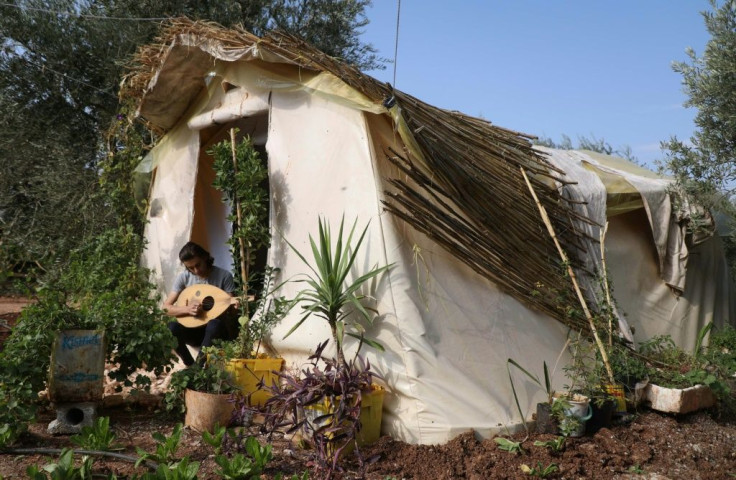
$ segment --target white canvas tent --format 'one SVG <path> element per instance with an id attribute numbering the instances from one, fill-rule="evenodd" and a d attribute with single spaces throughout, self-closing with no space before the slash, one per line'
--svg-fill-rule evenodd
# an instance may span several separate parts
<path id="1" fill-rule="evenodd" d="M 541 371 L 542 362 L 566 361 L 565 342 L 572 328 L 561 320 L 550 298 L 556 289 L 569 289 L 558 265 L 559 258 L 519 169 L 525 168 L 583 279 L 598 268 L 600 227 L 609 221 L 606 254 L 621 311 L 621 333 L 638 341 L 655 334 L 671 334 L 680 345 L 691 346 L 697 331 L 710 320 L 720 324 L 729 320 L 728 282 L 717 237 L 687 251 L 682 219 L 673 214 L 665 181 L 615 159 L 587 152 L 534 150 L 525 135 L 495 127 L 482 120 L 436 109 L 378 82 L 288 36 L 261 39 L 242 31 L 225 30 L 215 25 L 176 20 L 164 31 L 161 42 L 140 52 L 139 67 L 125 79 L 123 93 L 140 101 L 139 114 L 164 136 L 138 169 L 153 174 L 143 263 L 154 271 L 162 293 L 168 291 L 179 268 L 177 250 L 190 238 L 210 249 L 220 267 L 233 268 L 225 243 L 229 230 L 222 201 L 211 185 L 212 169 L 207 149 L 235 126 L 265 148 L 269 172 L 271 241 L 267 262 L 282 269 L 282 279 L 294 278 L 307 270 L 283 239 L 308 253 L 308 235 L 316 235 L 318 216 L 328 219 L 335 229 L 341 218 L 371 225 L 357 264 L 362 268 L 392 263 L 393 268 L 370 287 L 379 318 L 368 334 L 384 344 L 386 353 L 363 350 L 388 387 L 382 429 L 395 438 L 414 443 L 441 443 L 471 428 L 486 436 L 519 424 L 508 379 L 507 358 L 512 358 L 534 371 Z M 311 320 L 286 340 L 283 336 L 301 315 L 294 310 L 273 333 L 272 346 L 296 366 L 329 334 L 327 326 Z M 542 393 L 519 377 L 523 406 L 528 415 Z M 281 293 L 293 297 L 300 285 L 288 282 Z M 558 366 L 554 381 L 560 387 L 565 381 Z M 589 277 L 588 296 L 595 301 Z"/>

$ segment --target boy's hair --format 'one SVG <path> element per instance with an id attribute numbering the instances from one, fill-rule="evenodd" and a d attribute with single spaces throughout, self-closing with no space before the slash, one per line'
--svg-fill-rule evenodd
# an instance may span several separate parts
<path id="1" fill-rule="evenodd" d="M 190 241 L 184 245 L 181 249 L 179 253 L 179 258 L 181 262 L 187 261 L 193 259 L 191 258 L 197 257 L 205 260 L 208 266 L 211 267 L 214 263 L 214 259 L 207 250 L 206 250 L 198 244 Z"/>

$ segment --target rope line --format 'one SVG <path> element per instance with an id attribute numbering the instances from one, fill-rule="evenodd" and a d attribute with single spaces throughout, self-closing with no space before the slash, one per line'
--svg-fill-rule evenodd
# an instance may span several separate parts
<path id="1" fill-rule="evenodd" d="M 394 89 L 396 86 L 396 80 L 397 62 L 398 52 L 399 30 L 400 20 L 401 0 L 397 0 L 397 16 L 396 23 L 395 46 L 394 58 L 393 79 L 393 83 Z"/>

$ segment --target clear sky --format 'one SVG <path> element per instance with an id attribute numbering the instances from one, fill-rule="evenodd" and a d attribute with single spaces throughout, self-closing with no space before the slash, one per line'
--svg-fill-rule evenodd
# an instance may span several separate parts
<path id="1" fill-rule="evenodd" d="M 694 110 L 681 106 L 687 98 L 682 89 L 682 76 L 672 70 L 672 61 L 687 61 L 686 49 L 691 46 L 700 57 L 709 38 L 700 12 L 711 9 L 705 0 L 402 0 L 395 84 L 394 65 L 390 63 L 385 70 L 367 73 L 433 105 L 482 117 L 497 125 L 560 142 L 564 133 L 576 144 L 579 136 L 603 138 L 616 149 L 628 145 L 639 160 L 649 165 L 662 157 L 658 143 L 674 135 L 687 140 L 693 131 Z M 397 12 L 397 0 L 373 0 L 373 6 L 366 12 L 370 23 L 364 28 L 363 41 L 372 43 L 382 57 L 394 59 Z"/>

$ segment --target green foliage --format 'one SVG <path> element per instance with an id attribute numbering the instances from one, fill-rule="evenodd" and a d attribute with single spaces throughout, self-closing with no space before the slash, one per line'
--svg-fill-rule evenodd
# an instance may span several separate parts
<path id="1" fill-rule="evenodd" d="M 255 437 L 248 437 L 245 442 L 245 446 L 247 454 L 237 453 L 229 458 L 224 455 L 219 455 L 215 457 L 215 461 L 220 468 L 217 473 L 221 478 L 229 480 L 240 480 L 259 479 L 266 467 L 273 457 L 271 445 L 262 446 Z"/>
<path id="2" fill-rule="evenodd" d="M 599 406 L 609 399 L 609 395 L 604 389 L 604 385 L 609 382 L 605 366 L 602 360 L 600 351 L 596 345 L 580 335 L 572 343 L 572 362 L 564 367 L 565 375 L 571 383 L 564 388 L 570 393 L 579 393 L 587 397 Z"/>
<path id="3" fill-rule="evenodd" d="M 174 428 L 169 438 L 158 432 L 153 432 L 152 436 L 156 443 L 156 451 L 153 453 L 149 453 L 136 446 L 136 452 L 140 456 L 135 465 L 138 466 L 147 460 L 151 460 L 160 464 L 167 464 L 176 461 L 176 453 L 180 445 L 182 429 L 182 424 L 178 423 Z"/>
<path id="4" fill-rule="evenodd" d="M 192 462 L 188 457 L 184 457 L 182 460 L 168 464 L 159 464 L 155 473 L 147 473 L 142 476 L 140 480 L 197 480 L 200 462 Z"/>
<path id="5" fill-rule="evenodd" d="M 527 424 L 524 420 L 524 415 L 519 400 L 511 371 L 509 365 L 513 365 L 523 373 L 537 385 L 544 388 L 546 395 L 547 393 L 548 402 L 552 403 L 552 396 L 554 392 L 551 388 L 551 382 L 547 364 L 545 360 L 543 363 L 544 384 L 541 383 L 538 377 L 532 374 L 512 359 L 510 357 L 507 361 L 507 371 L 517 409 L 527 434 L 530 432 Z"/>
<path id="6" fill-rule="evenodd" d="M 205 431 L 202 434 L 202 438 L 204 442 L 211 446 L 215 450 L 215 454 L 217 455 L 221 454 L 223 442 L 227 433 L 227 428 L 218 424 L 214 426 L 213 432 Z"/>
<path id="7" fill-rule="evenodd" d="M 235 145 L 235 160 L 233 156 L 233 145 L 228 139 L 215 144 L 207 153 L 214 157 L 215 179 L 212 186 L 223 193 L 223 200 L 233 208 L 227 219 L 233 224 L 233 233 L 228 241 L 237 267 L 243 261 L 244 272 L 236 268 L 236 278 L 243 289 L 244 294 L 248 291 L 250 276 L 250 269 L 255 263 L 255 251 L 268 245 L 270 241 L 270 234 L 268 224 L 268 213 L 269 197 L 268 190 L 262 185 L 268 176 L 267 167 L 249 137 L 245 135 L 240 142 Z M 247 303 L 243 303 L 246 319 L 250 317 Z"/>
<path id="8" fill-rule="evenodd" d="M 164 397 L 164 403 L 167 411 L 185 413 L 184 396 L 186 389 L 215 394 L 227 394 L 239 392 L 239 387 L 235 382 L 231 372 L 226 371 L 225 364 L 224 351 L 217 347 L 205 347 L 202 352 L 206 359 L 205 363 L 197 362 L 190 366 L 172 374 L 169 388 Z"/>
<path id="9" fill-rule="evenodd" d="M 344 217 L 341 221 L 336 241 L 333 245 L 330 227 L 327 221 L 319 218 L 319 243 L 309 236 L 314 262 L 314 267 L 305 258 L 291 243 L 287 242 L 292 249 L 310 269 L 314 275 L 307 275 L 305 279 L 295 280 L 306 284 L 305 289 L 301 290 L 294 300 L 295 305 L 301 303 L 305 314 L 287 333 L 287 337 L 302 325 L 313 314 L 327 321 L 337 348 L 339 365 L 344 365 L 343 340 L 346 333 L 382 351 L 383 347 L 377 342 L 363 338 L 365 327 L 357 321 L 350 321 L 350 314 L 355 312 L 369 323 L 373 322 L 373 317 L 362 303 L 365 295 L 358 293 L 365 283 L 390 269 L 392 265 L 373 268 L 349 283 L 348 277 L 354 267 L 357 254 L 368 230 L 368 224 L 363 230 L 353 248 L 352 241 L 357 223 L 357 218 L 343 244 Z"/>
<path id="10" fill-rule="evenodd" d="M 181 16 L 215 21 L 225 26 L 241 25 L 259 35 L 277 27 L 301 36 L 332 55 L 364 68 L 380 68 L 385 61 L 376 57 L 374 47 L 360 41 L 360 30 L 366 23 L 365 10 L 370 0 L 257 0 L 246 2 L 217 1 L 201 2 L 114 0 L 104 2 L 51 0 L 39 4 L 44 8 L 28 8 L 28 3 L 6 2 L 0 6 L 0 27 L 3 42 L 0 51 L 0 159 L 0 238 L 0 272 L 11 272 L 4 279 L 31 282 L 39 272 L 62 270 L 69 252 L 110 226 L 128 223 L 141 233 L 140 202 L 130 196 L 143 189 L 131 170 L 154 142 L 149 131 L 131 120 L 136 105 L 125 104 L 118 111 L 118 87 L 127 61 L 140 45 L 151 42 L 159 31 L 159 19 Z M 150 21 L 103 20 L 104 16 L 133 19 L 150 18 Z"/>
<path id="11" fill-rule="evenodd" d="M 13 364 L 24 363 L 36 374 L 31 379 L 32 390 L 42 390 L 55 331 L 67 328 L 104 329 L 108 340 L 108 360 L 119 367 L 110 373 L 111 377 L 120 380 L 125 379 L 143 365 L 160 375 L 169 365 L 175 341 L 166 326 L 156 298 L 152 294 L 154 287 L 148 280 L 149 272 L 139 266 L 138 259 L 143 247 L 142 239 L 128 227 L 107 230 L 70 255 L 67 269 L 58 277 L 50 280 L 39 292 L 39 301 L 24 310 L 0 358 L 0 365 L 4 365 L 0 378 L 5 378 L 10 369 L 6 367 L 6 362 Z M 8 376 L 19 378 L 18 373 L 12 372 Z"/>
<path id="12" fill-rule="evenodd" d="M 66 269 L 54 278 L 50 278 L 39 291 L 38 302 L 25 308 L 0 354 L 0 405 L 11 403 L 7 398 L 20 400 L 25 407 L 0 411 L 0 424 L 7 423 L 13 425 L 18 419 L 29 417 L 23 409 L 32 407 L 37 400 L 37 393 L 45 388 L 53 340 L 56 331 L 73 328 L 104 330 L 108 342 L 107 360 L 118 367 L 108 373 L 111 378 L 124 381 L 124 385 L 133 385 L 128 377 L 139 368 L 144 366 L 158 375 L 169 368 L 175 341 L 163 321 L 164 317 L 152 292 L 154 287 L 148 280 L 149 272 L 139 267 L 138 260 L 143 244 L 141 238 L 128 227 L 106 231 L 71 253 Z M 143 388 L 151 382 L 146 376 L 139 376 L 134 382 Z"/>
<path id="13" fill-rule="evenodd" d="M 614 380 L 618 383 L 624 385 L 625 388 L 632 390 L 637 382 L 648 377 L 650 372 L 648 365 L 627 346 L 617 343 L 608 351 L 609 359 L 614 375 Z"/>
<path id="14" fill-rule="evenodd" d="M 688 142 L 673 137 L 661 144 L 666 154 L 662 167 L 675 176 L 679 190 L 709 211 L 715 210 L 727 213 L 732 230 L 734 214 L 733 187 L 736 177 L 736 166 L 733 155 L 736 144 L 736 123 L 733 116 L 734 93 L 736 89 L 736 79 L 733 74 L 736 64 L 736 35 L 733 30 L 736 23 L 736 5 L 731 1 L 721 2 L 720 7 L 715 0 L 710 0 L 710 11 L 702 12 L 706 28 L 711 37 L 700 57 L 691 47 L 686 50 L 688 61 L 673 63 L 673 70 L 682 75 L 682 82 L 688 99 L 683 106 L 697 109 L 694 120 L 697 129 Z M 736 252 L 731 248 L 727 257 L 733 274 L 736 269 Z M 697 218 L 688 228 L 696 229 L 700 226 Z M 734 242 L 732 233 L 729 244 Z"/>
<path id="15" fill-rule="evenodd" d="M 554 440 L 544 441 L 535 441 L 533 446 L 538 446 L 548 448 L 555 452 L 559 452 L 563 450 L 567 438 L 565 435 L 557 436 Z"/>
<path id="16" fill-rule="evenodd" d="M 92 469 L 93 459 L 85 455 L 79 467 L 75 466 L 74 459 L 74 452 L 70 449 L 63 449 L 57 463 L 49 464 L 40 469 L 36 466 L 29 466 L 26 471 L 29 478 L 33 480 L 79 480 L 92 478 Z"/>
<path id="17" fill-rule="evenodd" d="M 581 425 L 581 421 L 576 416 L 568 414 L 568 413 L 572 406 L 567 396 L 560 396 L 555 398 L 550 407 L 550 414 L 557 422 L 560 434 L 564 437 L 568 437 L 579 429 Z"/>
<path id="18" fill-rule="evenodd" d="M 707 362 L 716 368 L 722 377 L 729 377 L 736 374 L 736 328 L 728 325 L 711 333 L 708 347 L 705 352 L 704 356 Z"/>
<path id="19" fill-rule="evenodd" d="M 274 276 L 279 270 L 267 266 L 264 273 L 263 286 L 250 320 L 244 315 L 239 318 L 240 328 L 237 339 L 233 342 L 227 342 L 232 345 L 236 348 L 226 356 L 229 358 L 257 358 L 263 342 L 271 333 L 273 329 L 284 317 L 292 307 L 292 303 L 284 297 L 273 295 L 281 285 L 274 286 Z"/>
<path id="20" fill-rule="evenodd" d="M 283 297 L 276 297 L 272 295 L 280 286 L 274 286 L 274 278 L 279 270 L 266 265 L 263 272 L 251 272 L 256 263 L 256 253 L 269 245 L 271 239 L 268 223 L 269 192 L 265 185 L 268 175 L 266 164 L 249 137 L 245 136 L 235 147 L 235 158 L 233 158 L 233 146 L 231 141 L 226 140 L 215 144 L 208 152 L 214 159 L 215 180 L 212 185 L 223 193 L 223 200 L 233 208 L 227 219 L 233 224 L 233 233 L 228 241 L 236 267 L 235 281 L 242 287 L 241 299 L 242 313 L 239 319 L 240 328 L 236 343 L 237 351 L 232 353 L 231 358 L 251 358 L 257 356 L 261 342 L 286 313 L 290 305 Z M 261 293 L 252 316 L 249 296 L 258 277 L 262 279 Z M 234 128 L 233 137 L 238 132 Z"/>
<path id="21" fill-rule="evenodd" d="M 501 437 L 495 437 L 494 440 L 497 444 L 499 449 L 512 453 L 517 454 L 521 454 L 525 453 L 525 452 L 521 445 L 521 442 L 517 442 Z"/>
<path id="22" fill-rule="evenodd" d="M 102 451 L 108 451 L 118 448 L 114 444 L 116 437 L 109 427 L 109 417 L 98 417 L 93 426 L 83 426 L 80 434 L 71 436 L 70 439 L 74 444 L 79 446 L 84 449 Z"/>
<path id="23" fill-rule="evenodd" d="M 736 371 L 736 337 L 731 326 L 712 332 L 710 336 L 710 345 L 706 348 L 701 347 L 704 335 L 711 330 L 711 323 L 702 328 L 694 353 L 690 354 L 677 346 L 669 336 L 656 336 L 640 345 L 641 353 L 657 367 L 649 369 L 649 377 L 652 383 L 669 388 L 686 388 L 700 384 L 708 386 L 720 402 L 721 408 L 727 412 L 736 412 L 736 401 L 732 395 L 729 383 L 731 377 Z"/>
<path id="24" fill-rule="evenodd" d="M 538 461 L 536 467 L 530 467 L 524 463 L 520 467 L 522 471 L 528 475 L 541 478 L 545 478 L 554 473 L 559 469 L 556 463 L 551 463 L 545 467 L 541 462 Z"/>

